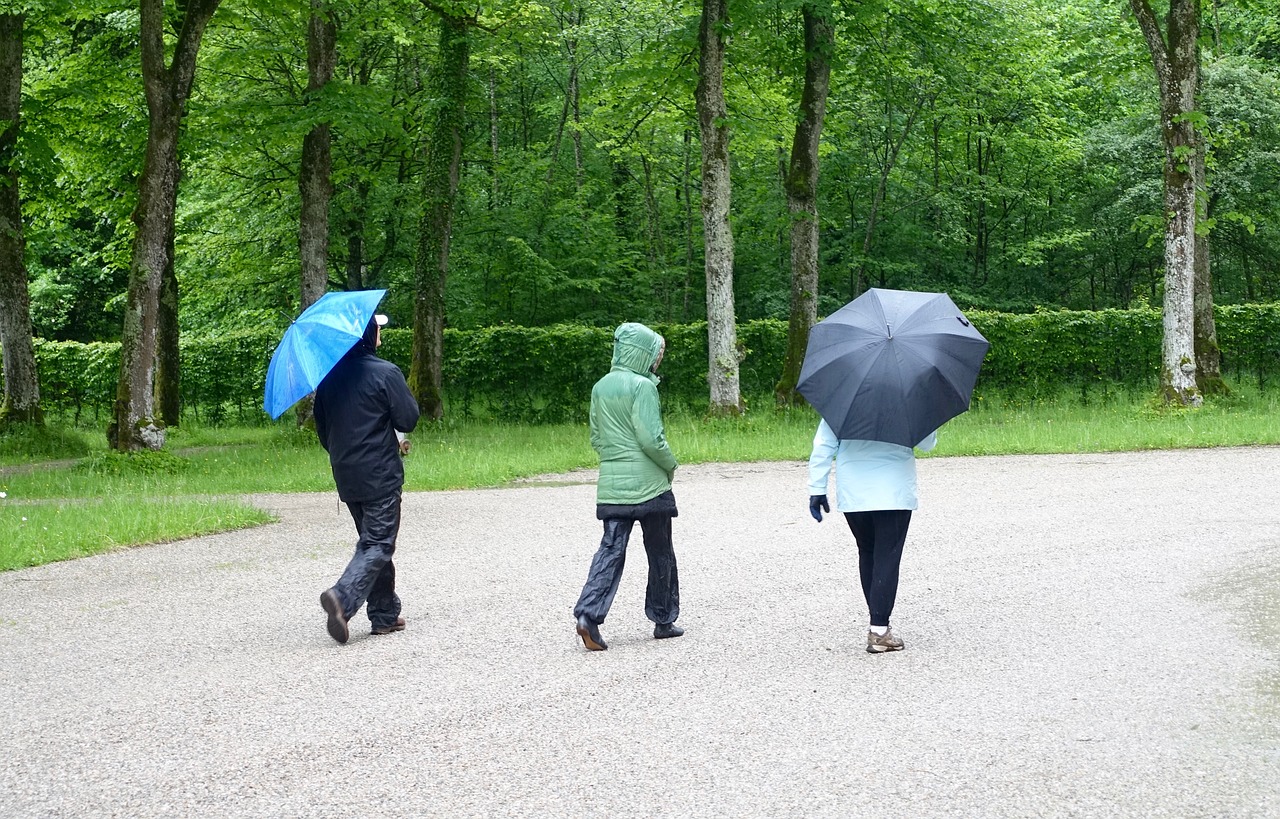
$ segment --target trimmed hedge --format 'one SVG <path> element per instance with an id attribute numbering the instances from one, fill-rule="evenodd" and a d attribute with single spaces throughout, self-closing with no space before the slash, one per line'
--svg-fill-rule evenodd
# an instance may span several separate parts
<path id="1" fill-rule="evenodd" d="M 1153 390 L 1157 383 L 1162 330 L 1159 310 L 1107 310 L 1094 312 L 1059 311 L 1017 314 L 972 311 L 966 315 L 991 343 L 977 390 L 1033 398 L 1057 395 L 1066 390 Z M 568 324 L 543 327 L 500 326 L 467 331 L 445 330 L 444 388 L 450 413 L 532 423 L 585 420 L 591 386 L 610 367 L 612 329 Z M 280 333 L 263 329 L 217 336 L 187 336 L 181 342 L 184 411 L 207 423 L 265 421 L 261 403 L 267 365 Z M 37 339 L 35 345 L 41 381 L 41 402 L 46 413 L 70 413 L 77 422 L 90 417 L 97 423 L 110 416 L 119 369 L 119 343 L 50 342 Z M 1263 386 L 1280 371 L 1280 304 L 1219 306 L 1215 309 L 1225 377 L 1240 380 L 1248 378 Z M 661 372 L 664 401 L 698 411 L 707 407 L 707 363 L 705 322 L 677 325 L 653 325 L 668 341 Z M 785 352 L 787 324 L 776 319 L 742 322 L 738 327 L 739 342 L 746 354 L 739 372 L 743 396 L 763 398 L 771 395 Z M 408 372 L 412 337 L 409 329 L 385 329 L 381 354 Z"/>

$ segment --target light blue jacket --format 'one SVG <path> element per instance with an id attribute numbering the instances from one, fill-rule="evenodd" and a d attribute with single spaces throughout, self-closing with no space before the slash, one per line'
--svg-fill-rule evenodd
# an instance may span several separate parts
<path id="1" fill-rule="evenodd" d="M 818 425 L 809 462 L 809 495 L 826 495 L 832 461 L 835 460 L 837 489 L 836 508 L 841 512 L 892 510 L 914 510 L 918 507 L 915 457 L 913 448 L 879 441 L 839 439 L 825 420 Z M 928 451 L 936 446 L 937 434 L 935 430 L 916 446 L 921 450 Z"/>

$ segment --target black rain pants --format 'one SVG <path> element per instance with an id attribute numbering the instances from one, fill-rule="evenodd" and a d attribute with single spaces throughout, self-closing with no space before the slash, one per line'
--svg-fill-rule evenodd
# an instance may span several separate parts
<path id="1" fill-rule="evenodd" d="M 911 510 L 884 510 L 844 513 L 857 545 L 859 556 L 859 572 L 862 589 L 869 609 L 871 626 L 887 626 L 894 606 L 899 579 L 899 568 L 906 536 L 912 514 Z"/>
<path id="2" fill-rule="evenodd" d="M 677 565 L 672 542 L 672 514 L 657 513 L 639 518 L 649 567 L 645 606 L 646 617 L 657 624 L 673 623 L 679 615 L 679 595 Z M 628 542 L 636 520 L 628 518 L 605 518 L 603 522 L 603 535 L 599 548 L 593 558 L 588 577 L 574 610 L 575 618 L 583 616 L 596 625 L 604 622 L 612 604 L 623 572 Z"/>
<path id="3" fill-rule="evenodd" d="M 373 501 L 346 502 L 359 534 L 355 553 L 335 587 L 342 604 L 345 616 L 349 619 L 367 602 L 367 614 L 374 628 L 392 626 L 401 613 L 401 602 L 395 591 L 395 567 L 392 560 L 401 519 L 401 492 L 396 493 Z"/>

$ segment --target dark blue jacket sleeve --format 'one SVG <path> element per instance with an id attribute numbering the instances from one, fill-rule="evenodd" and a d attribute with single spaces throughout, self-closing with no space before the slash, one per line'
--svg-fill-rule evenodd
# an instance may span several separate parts
<path id="1" fill-rule="evenodd" d="M 390 417 L 393 428 L 401 432 L 412 432 L 416 426 L 420 413 L 416 400 L 409 389 L 403 374 L 398 367 L 393 367 L 391 376 L 387 379 L 387 390 L 390 409 Z"/>

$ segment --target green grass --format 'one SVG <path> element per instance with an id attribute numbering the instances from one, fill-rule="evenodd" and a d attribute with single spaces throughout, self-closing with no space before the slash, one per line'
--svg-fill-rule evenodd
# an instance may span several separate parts
<path id="1" fill-rule="evenodd" d="M 101 431 L 19 429 L 0 436 L 0 518 L 6 534 L 0 536 L 0 570 L 80 556 L 131 544 L 158 542 L 265 522 L 270 516 L 237 501 L 208 499 L 249 493 L 334 491 L 327 458 L 312 433 L 283 423 L 265 427 L 217 428 L 185 427 L 169 431 L 165 452 L 123 456 L 108 452 Z M 1280 444 L 1280 394 L 1244 390 L 1194 411 L 1157 410 L 1145 396 L 1116 395 L 1084 405 L 1075 397 L 1033 402 L 977 397 L 971 411 L 946 424 L 931 457 L 1112 451 Z M 414 447 L 405 462 L 407 491 L 499 486 L 520 478 L 597 466 L 585 425 L 524 426 L 474 422 L 423 423 L 410 437 Z M 666 417 L 667 436 L 680 462 L 806 461 L 818 416 L 806 408 L 784 412 L 761 408 L 742 418 L 708 419 L 674 411 Z"/>
<path id="2" fill-rule="evenodd" d="M 1087 405 L 1069 399 L 1039 404 L 975 401 L 971 411 L 946 424 L 934 455 L 984 455 L 1104 452 L 1280 444 L 1280 393 L 1241 392 L 1231 397 L 1215 400 L 1196 410 L 1173 410 L 1155 407 L 1145 398 L 1121 398 Z"/>
<path id="3" fill-rule="evenodd" d="M 73 502 L 21 503 L 0 502 L 0 571 L 32 566 L 96 554 L 127 546 L 162 542 L 259 525 L 274 520 L 267 512 L 237 502 L 194 499 L 149 500 L 145 501 L 116 499 L 108 501 L 88 502 L 81 500 Z"/>

